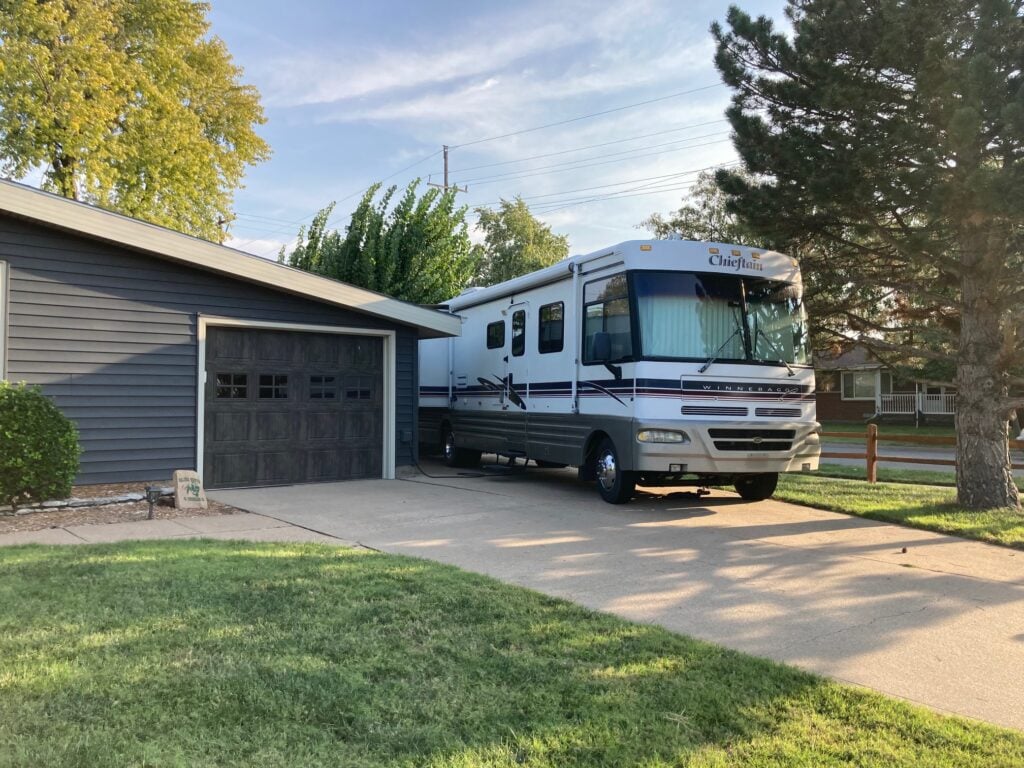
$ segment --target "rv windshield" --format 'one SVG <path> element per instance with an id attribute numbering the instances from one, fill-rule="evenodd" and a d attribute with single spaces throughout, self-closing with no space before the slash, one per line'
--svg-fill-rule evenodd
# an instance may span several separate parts
<path id="1" fill-rule="evenodd" d="M 779 281 L 724 274 L 644 271 L 632 273 L 643 357 L 682 359 L 776 363 L 780 365 L 809 363 L 807 324 L 800 286 Z"/>

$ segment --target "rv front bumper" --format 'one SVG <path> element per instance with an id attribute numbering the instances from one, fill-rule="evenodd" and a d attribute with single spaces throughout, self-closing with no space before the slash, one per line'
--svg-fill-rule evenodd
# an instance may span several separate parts
<path id="1" fill-rule="evenodd" d="M 817 422 L 704 422 L 650 421 L 634 421 L 632 433 L 632 469 L 641 473 L 686 474 L 724 474 L 803 471 L 817 469 L 821 450 Z M 655 441 L 673 437 L 660 432 L 685 434 L 683 442 L 665 442 Z"/>

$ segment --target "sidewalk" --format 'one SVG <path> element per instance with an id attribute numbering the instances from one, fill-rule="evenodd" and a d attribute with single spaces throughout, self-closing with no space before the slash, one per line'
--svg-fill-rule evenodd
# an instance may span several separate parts
<path id="1" fill-rule="evenodd" d="M 318 542 L 351 546 L 350 542 L 259 514 L 244 513 L 225 515 L 147 520 L 124 523 L 96 524 L 79 525 L 5 534 L 0 535 L 0 546 L 27 544 L 63 544 L 108 543 L 128 540 L 190 538 L 227 539 L 281 542 Z"/>

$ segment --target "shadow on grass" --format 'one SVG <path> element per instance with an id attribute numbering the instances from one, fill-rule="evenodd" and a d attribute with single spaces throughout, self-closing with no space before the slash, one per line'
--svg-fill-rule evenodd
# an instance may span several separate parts
<path id="1" fill-rule="evenodd" d="M 793 764 L 841 765 L 860 756 L 885 756 L 885 765 L 1005 764 L 1024 759 L 1024 737 L 943 717 L 648 626 L 636 625 L 478 576 L 419 560 L 317 546 L 175 541 L 65 548 L 20 548 L 0 552 L 0 762 L 11 765 L 457 765 Z"/>
<path id="2" fill-rule="evenodd" d="M 969 538 L 1024 550 L 1024 514 L 1011 509 L 976 511 L 965 510 L 956 504 L 956 490 L 948 487 L 881 482 L 873 485 L 857 480 L 800 475 L 783 477 L 775 497 L 780 500 L 887 522 Z"/>

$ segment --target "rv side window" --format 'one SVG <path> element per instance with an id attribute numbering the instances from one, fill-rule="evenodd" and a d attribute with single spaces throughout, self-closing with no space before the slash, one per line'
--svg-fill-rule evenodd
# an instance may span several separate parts
<path id="1" fill-rule="evenodd" d="M 497 321 L 487 325 L 486 335 L 487 347 L 489 349 L 501 348 L 504 346 L 505 332 L 505 325 L 504 321 Z"/>
<path id="2" fill-rule="evenodd" d="M 538 348 L 540 353 L 550 353 L 562 351 L 564 334 L 564 302 L 558 302 L 541 306 L 539 311 Z"/>
<path id="3" fill-rule="evenodd" d="M 632 343 L 627 279 L 624 272 L 608 278 L 591 282 L 584 285 L 584 330 L 583 363 L 590 364 L 621 360 L 632 356 Z M 594 337 L 600 333 L 607 334 L 609 344 L 610 356 L 608 360 L 599 360 L 594 357 Z"/>
<path id="4" fill-rule="evenodd" d="M 513 356 L 522 356 L 525 350 L 526 315 L 525 310 L 518 310 L 512 314 L 512 331 L 511 350 Z"/>

